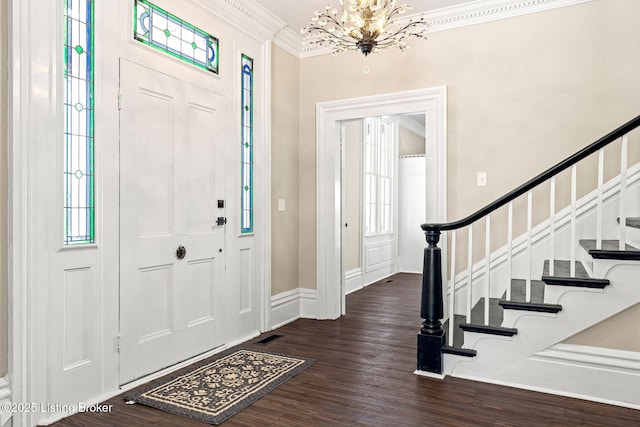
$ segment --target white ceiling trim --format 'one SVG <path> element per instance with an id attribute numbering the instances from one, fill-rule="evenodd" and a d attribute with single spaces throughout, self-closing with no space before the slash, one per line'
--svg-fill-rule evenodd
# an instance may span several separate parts
<path id="1" fill-rule="evenodd" d="M 472 2 L 452 7 L 435 10 L 425 14 L 429 25 L 429 32 L 436 32 L 508 18 L 592 1 L 594 0 L 477 0 Z M 333 53 L 330 49 L 313 46 L 299 34 L 286 26 L 275 35 L 274 43 L 299 58 L 304 58 Z M 415 18 L 422 14 L 414 14 Z M 407 21 L 412 16 L 406 16 Z"/>
<path id="2" fill-rule="evenodd" d="M 274 38 L 278 32 L 285 28 L 287 24 L 267 10 L 260 6 L 252 0 L 189 0 L 193 3 L 205 10 L 220 17 L 243 32 L 261 41 L 269 40 Z"/>

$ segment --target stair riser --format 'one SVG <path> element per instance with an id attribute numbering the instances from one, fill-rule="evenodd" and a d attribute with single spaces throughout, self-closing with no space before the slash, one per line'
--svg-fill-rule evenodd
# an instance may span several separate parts
<path id="1" fill-rule="evenodd" d="M 545 293 L 545 304 L 560 304 L 562 305 L 560 301 L 568 294 L 573 293 L 578 293 L 585 292 L 590 293 L 601 294 L 605 291 L 603 289 L 585 288 L 578 287 L 560 286 L 547 286 Z"/>
<path id="2" fill-rule="evenodd" d="M 503 327 L 510 328 L 516 328 L 519 319 L 526 316 L 531 316 L 535 318 L 542 318 L 540 317 L 548 318 L 557 319 L 557 313 L 528 312 L 515 310 L 505 310 L 503 323 Z"/>

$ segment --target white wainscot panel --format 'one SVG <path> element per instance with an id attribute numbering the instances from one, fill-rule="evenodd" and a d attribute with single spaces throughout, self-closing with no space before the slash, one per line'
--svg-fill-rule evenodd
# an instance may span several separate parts
<path id="1" fill-rule="evenodd" d="M 381 262 L 384 264 L 388 264 L 392 262 L 393 260 L 393 247 L 392 243 L 390 243 L 382 246 L 381 247 L 381 251 L 382 257 Z"/>
<path id="2" fill-rule="evenodd" d="M 254 276 L 253 271 L 253 259 L 252 248 L 240 249 L 240 314 L 250 312 L 252 308 L 252 302 L 251 297 L 252 293 Z"/>
<path id="3" fill-rule="evenodd" d="M 91 363 L 93 351 L 93 315 L 91 267 L 64 269 L 63 296 L 63 367 L 65 371 Z"/>
<path id="4" fill-rule="evenodd" d="M 376 267 L 380 266 L 382 260 L 381 257 L 381 250 L 380 246 L 366 246 L 366 270 L 369 271 Z"/>

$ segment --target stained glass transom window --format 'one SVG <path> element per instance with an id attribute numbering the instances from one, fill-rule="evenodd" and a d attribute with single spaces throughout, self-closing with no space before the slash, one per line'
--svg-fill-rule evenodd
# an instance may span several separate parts
<path id="1" fill-rule="evenodd" d="M 64 239 L 64 245 L 95 243 L 94 148 L 94 0 L 64 0 L 65 20 L 64 67 Z"/>
<path id="2" fill-rule="evenodd" d="M 245 55 L 242 55 L 241 62 L 241 109 L 241 129 L 242 134 L 241 159 L 241 172 L 242 176 L 241 183 L 241 229 L 242 233 L 249 233 L 253 232 L 253 59 Z"/>
<path id="3" fill-rule="evenodd" d="M 204 31 L 190 24 L 157 6 L 145 0 L 136 0 L 134 15 L 134 35 L 135 39 L 189 63 L 217 74 L 218 70 L 218 39 Z"/>

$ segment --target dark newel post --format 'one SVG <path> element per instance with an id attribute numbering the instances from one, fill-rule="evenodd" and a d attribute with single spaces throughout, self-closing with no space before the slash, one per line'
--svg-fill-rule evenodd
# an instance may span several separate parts
<path id="1" fill-rule="evenodd" d="M 445 334 L 440 321 L 443 317 L 442 273 L 441 250 L 437 245 L 440 238 L 440 227 L 436 225 L 422 225 L 428 245 L 424 251 L 421 309 L 422 326 L 418 338 L 417 370 L 442 374 L 442 351 L 445 341 Z"/>

